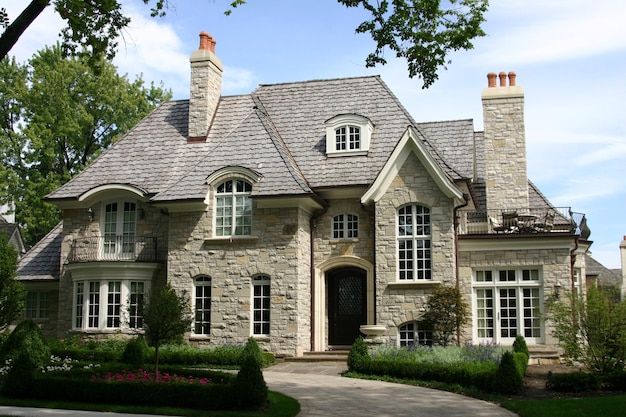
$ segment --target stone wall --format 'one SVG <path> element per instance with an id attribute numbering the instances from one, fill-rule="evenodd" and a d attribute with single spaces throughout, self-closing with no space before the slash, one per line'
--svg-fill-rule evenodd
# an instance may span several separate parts
<path id="1" fill-rule="evenodd" d="M 423 314 L 425 303 L 435 285 L 455 285 L 455 247 L 453 217 L 453 201 L 443 194 L 414 154 L 411 154 L 383 197 L 376 204 L 376 318 L 376 324 L 387 325 L 387 341 L 397 338 L 397 326 L 407 321 L 417 320 Z M 420 282 L 399 282 L 397 270 L 397 209 L 407 204 L 419 204 L 430 208 L 431 222 L 432 280 Z"/>
<path id="2" fill-rule="evenodd" d="M 271 308 L 270 313 L 270 335 L 256 338 L 261 347 L 279 355 L 298 355 L 309 345 L 310 325 L 310 268 L 309 215 L 298 208 L 260 209 L 254 203 L 253 210 L 252 237 L 230 239 L 212 238 L 213 211 L 198 213 L 171 213 L 170 218 L 170 233 L 168 267 L 168 282 L 179 291 L 193 291 L 193 278 L 199 275 L 206 275 L 212 278 L 211 323 L 211 334 L 207 336 L 190 336 L 195 343 L 212 345 L 231 344 L 242 344 L 252 335 L 251 322 L 252 278 L 257 275 L 264 274 L 270 277 Z"/>

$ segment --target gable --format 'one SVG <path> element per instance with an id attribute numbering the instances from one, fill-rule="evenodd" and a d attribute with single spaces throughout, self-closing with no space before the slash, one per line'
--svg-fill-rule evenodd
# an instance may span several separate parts
<path id="1" fill-rule="evenodd" d="M 405 132 L 402 138 L 392 153 L 389 159 L 373 183 L 362 197 L 360 201 L 364 204 L 378 201 L 389 188 L 411 155 L 415 155 L 430 177 L 436 183 L 438 187 L 447 197 L 456 199 L 462 201 L 464 200 L 462 191 L 456 186 L 439 165 L 433 156 L 428 152 L 423 144 L 418 138 L 418 134 L 414 129 L 409 127 Z"/>

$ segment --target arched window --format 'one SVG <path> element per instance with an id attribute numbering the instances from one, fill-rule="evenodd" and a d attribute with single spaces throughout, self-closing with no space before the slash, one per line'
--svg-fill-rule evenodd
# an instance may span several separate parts
<path id="1" fill-rule="evenodd" d="M 399 209 L 397 213 L 398 266 L 398 279 L 402 281 L 413 280 L 431 280 L 431 275 L 432 258 L 431 249 L 431 232 L 430 209 L 420 205 L 407 205 Z"/>
<path id="2" fill-rule="evenodd" d="M 216 194 L 215 203 L 216 212 L 215 223 L 215 236 L 242 236 L 251 235 L 252 215 L 252 203 L 249 197 L 252 190 L 251 184 L 244 180 L 240 179 L 230 179 L 223 182 L 216 187 Z"/>
<path id="3" fill-rule="evenodd" d="M 401 346 L 421 345 L 432 346 L 433 343 L 432 330 L 425 327 L 424 323 L 414 321 L 412 322 L 408 322 L 398 327 L 400 347 Z"/>
<path id="4" fill-rule="evenodd" d="M 104 217 L 102 225 L 103 244 L 101 256 L 102 260 L 110 260 L 129 259 L 134 257 L 135 249 L 135 233 L 137 216 L 136 203 L 128 201 L 110 202 L 104 206 Z"/>
<path id="5" fill-rule="evenodd" d="M 361 150 L 361 140 L 360 129 L 358 126 L 346 125 L 335 129 L 335 151 L 357 150 Z"/>
<path id="6" fill-rule="evenodd" d="M 207 276 L 201 276 L 196 278 L 194 282 L 195 284 L 194 311 L 194 334 L 199 335 L 206 335 L 210 334 L 211 314 L 211 278 Z"/>

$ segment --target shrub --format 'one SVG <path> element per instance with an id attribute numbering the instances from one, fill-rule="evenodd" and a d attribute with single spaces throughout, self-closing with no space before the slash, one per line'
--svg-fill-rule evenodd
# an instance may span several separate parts
<path id="1" fill-rule="evenodd" d="M 626 391 L 626 370 L 621 370 L 619 371 L 615 371 L 611 373 L 604 376 L 603 381 L 607 389 L 611 390 L 620 391 Z"/>
<path id="2" fill-rule="evenodd" d="M 527 357 L 527 361 L 530 357 L 530 353 L 526 342 L 523 336 L 518 334 L 513 344 L 513 351 L 516 352 L 520 352 L 526 354 Z"/>
<path id="3" fill-rule="evenodd" d="M 526 374 L 526 373 L 528 366 L 529 357 L 523 352 L 513 352 L 513 355 L 516 366 L 519 373 L 523 378 Z"/>
<path id="4" fill-rule="evenodd" d="M 238 405 L 243 408 L 253 408 L 258 407 L 266 403 L 268 394 L 268 388 L 264 380 L 261 368 L 262 361 L 261 358 L 261 351 L 257 343 L 253 338 L 249 338 L 241 356 L 241 365 L 234 385 L 234 389 L 237 394 Z"/>
<path id="5" fill-rule="evenodd" d="M 430 328 L 433 332 L 433 342 L 443 346 L 447 346 L 453 342 L 458 331 L 469 320 L 468 306 L 458 288 L 449 286 L 437 286 L 428 299 L 426 309 L 423 319 L 427 328 Z"/>
<path id="6" fill-rule="evenodd" d="M 13 362 L 12 366 L 7 375 L 2 391 L 4 395 L 15 397 L 27 397 L 33 389 L 33 383 L 36 372 L 38 368 L 34 362 L 32 357 L 25 351 L 22 351 Z"/>
<path id="7" fill-rule="evenodd" d="M 44 339 L 40 329 L 35 322 L 29 319 L 18 324 L 8 337 L 0 349 L 0 363 L 4 363 L 9 359 L 16 361 L 21 354 L 26 354 L 29 358 L 35 368 L 41 368 L 50 361 L 50 351 Z"/>
<path id="8" fill-rule="evenodd" d="M 493 391 L 502 394 L 516 394 L 523 384 L 523 377 L 519 369 L 514 356 L 512 352 L 507 351 L 502 356 L 501 360 L 494 377 L 493 384 Z"/>
<path id="9" fill-rule="evenodd" d="M 128 341 L 125 348 L 121 358 L 122 362 L 129 364 L 135 367 L 140 367 L 144 366 L 146 359 L 147 355 L 148 347 L 143 337 L 139 336 Z"/>
<path id="10" fill-rule="evenodd" d="M 575 372 L 558 374 L 554 374 L 550 376 L 546 384 L 546 388 L 550 390 L 562 392 L 574 392 L 595 391 L 599 389 L 600 385 L 598 377 L 594 374 L 580 371 Z"/>
<path id="11" fill-rule="evenodd" d="M 347 363 L 349 372 L 367 373 L 371 359 L 369 353 L 368 347 L 363 338 L 359 337 L 355 341 L 352 346 L 348 355 Z"/>

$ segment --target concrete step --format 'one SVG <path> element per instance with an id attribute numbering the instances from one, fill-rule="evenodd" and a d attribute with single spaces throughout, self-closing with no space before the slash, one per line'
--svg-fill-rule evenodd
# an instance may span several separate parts
<path id="1" fill-rule="evenodd" d="M 561 356 L 558 350 L 545 347 L 529 347 L 529 351 L 530 355 L 529 364 L 533 365 L 550 364 L 557 364 L 561 363 Z"/>
<path id="2" fill-rule="evenodd" d="M 348 355 L 349 351 L 328 351 L 324 352 L 306 352 L 300 357 L 286 357 L 284 362 L 347 362 Z"/>

